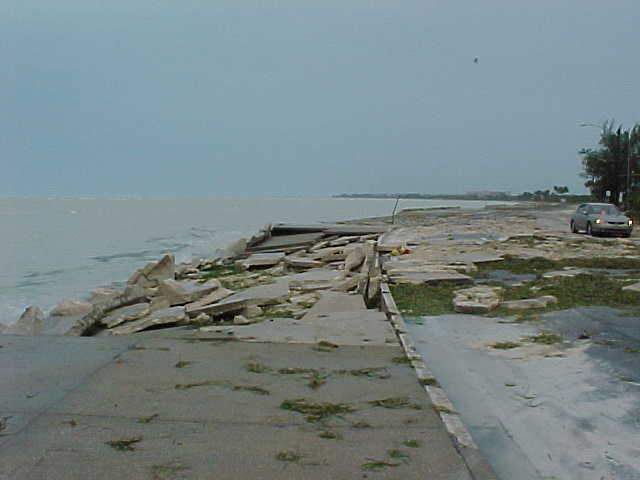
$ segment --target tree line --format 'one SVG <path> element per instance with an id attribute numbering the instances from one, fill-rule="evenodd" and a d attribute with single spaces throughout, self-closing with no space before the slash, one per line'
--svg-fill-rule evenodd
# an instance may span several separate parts
<path id="1" fill-rule="evenodd" d="M 584 185 L 590 190 L 593 197 L 600 201 L 607 201 L 618 204 L 622 203 L 629 207 L 631 203 L 631 198 L 640 181 L 640 171 L 638 167 L 640 156 L 640 124 L 636 123 L 632 128 L 625 130 L 622 125 L 616 126 L 612 119 L 602 124 L 598 147 L 594 148 L 583 148 L 579 152 L 582 157 L 583 172 L 581 176 L 587 179 Z"/>

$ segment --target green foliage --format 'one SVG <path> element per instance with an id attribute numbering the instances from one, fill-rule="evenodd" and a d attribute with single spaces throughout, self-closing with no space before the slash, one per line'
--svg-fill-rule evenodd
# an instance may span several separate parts
<path id="1" fill-rule="evenodd" d="M 585 186 L 589 188 L 593 196 L 600 200 L 604 200 L 606 190 L 611 191 L 611 201 L 617 201 L 620 192 L 625 192 L 627 187 L 629 164 L 632 174 L 631 178 L 638 174 L 637 170 L 640 157 L 640 124 L 635 124 L 630 130 L 623 130 L 622 125 L 616 127 L 613 120 L 603 123 L 601 131 L 598 148 L 585 148 L 578 151 L 582 157 L 583 172 L 582 176 L 587 179 Z"/>
<path id="2" fill-rule="evenodd" d="M 503 261 L 493 262 L 487 262 L 478 264 L 478 271 L 473 275 L 480 278 L 485 277 L 487 274 L 496 270 L 505 270 L 515 274 L 533 274 L 540 275 L 543 273 L 555 270 L 560 270 L 566 267 L 631 270 L 640 269 L 640 259 L 621 257 L 591 257 L 567 258 L 559 260 L 553 260 L 541 257 L 523 258 L 509 255 L 505 255 Z M 513 297 L 516 298 L 528 298 L 526 297 Z"/>
<path id="3" fill-rule="evenodd" d="M 438 286 L 414 285 L 406 285 L 396 285 L 391 287 L 392 294 L 397 305 L 401 312 L 411 316 L 432 315 L 440 315 L 449 313 L 453 313 L 453 306 L 452 302 L 455 289 L 461 287 L 448 285 Z"/>
<path id="4" fill-rule="evenodd" d="M 280 405 L 281 409 L 293 411 L 306 415 L 306 420 L 311 423 L 321 421 L 330 416 L 338 415 L 355 411 L 353 407 L 348 404 L 327 402 L 317 403 L 302 398 L 297 399 L 285 399 Z"/>
<path id="5" fill-rule="evenodd" d="M 489 345 L 491 348 L 503 350 L 507 350 L 519 347 L 521 346 L 521 343 L 517 342 L 506 341 L 504 342 L 497 342 L 490 345 Z"/>

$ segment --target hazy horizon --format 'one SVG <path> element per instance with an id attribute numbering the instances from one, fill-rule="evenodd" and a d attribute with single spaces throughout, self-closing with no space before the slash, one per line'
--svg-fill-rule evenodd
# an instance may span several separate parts
<path id="1" fill-rule="evenodd" d="M 526 3 L 497 0 L 456 2 L 409 0 L 400 4 L 376 0 L 303 4 L 291 1 L 138 1 L 59 0 L 53 3 L 6 0 L 0 4 L 0 26 L 3 30 L 0 108 L 0 196 L 324 196 L 345 193 L 416 192 L 438 194 L 491 190 L 517 193 L 568 185 L 571 193 L 584 193 L 578 149 L 597 145 L 598 128 L 580 128 L 581 123 L 601 124 L 612 118 L 628 127 L 638 121 L 636 84 L 640 69 L 633 50 L 640 42 L 640 2 L 629 0 L 602 2 L 575 0 Z"/>

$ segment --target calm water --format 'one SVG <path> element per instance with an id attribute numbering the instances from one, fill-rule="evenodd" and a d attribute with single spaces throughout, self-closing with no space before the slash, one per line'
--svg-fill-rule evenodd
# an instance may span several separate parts
<path id="1" fill-rule="evenodd" d="M 194 199 L 132 199 L 78 198 L 60 199 L 6 198 L 0 200 L 0 323 L 12 324 L 27 305 L 37 305 L 46 312 L 62 298 L 85 298 L 92 288 L 126 280 L 134 270 L 166 253 L 174 253 L 179 262 L 201 257 L 215 257 L 230 242 L 240 237 L 249 237 L 267 223 L 286 222 L 310 223 L 389 215 L 396 200 L 312 198 L 216 198 Z M 490 202 L 463 202 L 432 200 L 415 201 L 401 200 L 398 208 L 463 205 L 467 207 L 479 208 Z"/>

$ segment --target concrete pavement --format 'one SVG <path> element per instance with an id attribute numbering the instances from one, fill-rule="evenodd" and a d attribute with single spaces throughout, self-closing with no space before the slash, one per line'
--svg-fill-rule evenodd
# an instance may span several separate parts
<path id="1" fill-rule="evenodd" d="M 120 338 L 0 336 L 0 416 L 7 418 L 0 439 L 0 478 L 9 480 L 36 479 L 160 479 L 385 478 L 467 480 L 478 478 L 457 450 L 410 366 L 398 361 L 404 354 L 397 341 L 388 338 L 388 330 L 374 327 L 366 336 L 348 331 L 343 320 L 354 313 L 328 310 L 323 314 L 318 312 L 306 321 L 342 323 L 341 330 L 333 330 L 331 343 L 318 344 L 315 336 L 287 340 L 287 322 L 269 321 L 269 342 L 263 342 L 255 331 L 250 342 L 240 341 L 243 327 L 206 332 L 181 328 L 152 331 Z M 352 323 L 362 330 L 362 321 L 381 322 L 371 311 L 361 310 L 363 320 Z"/>

